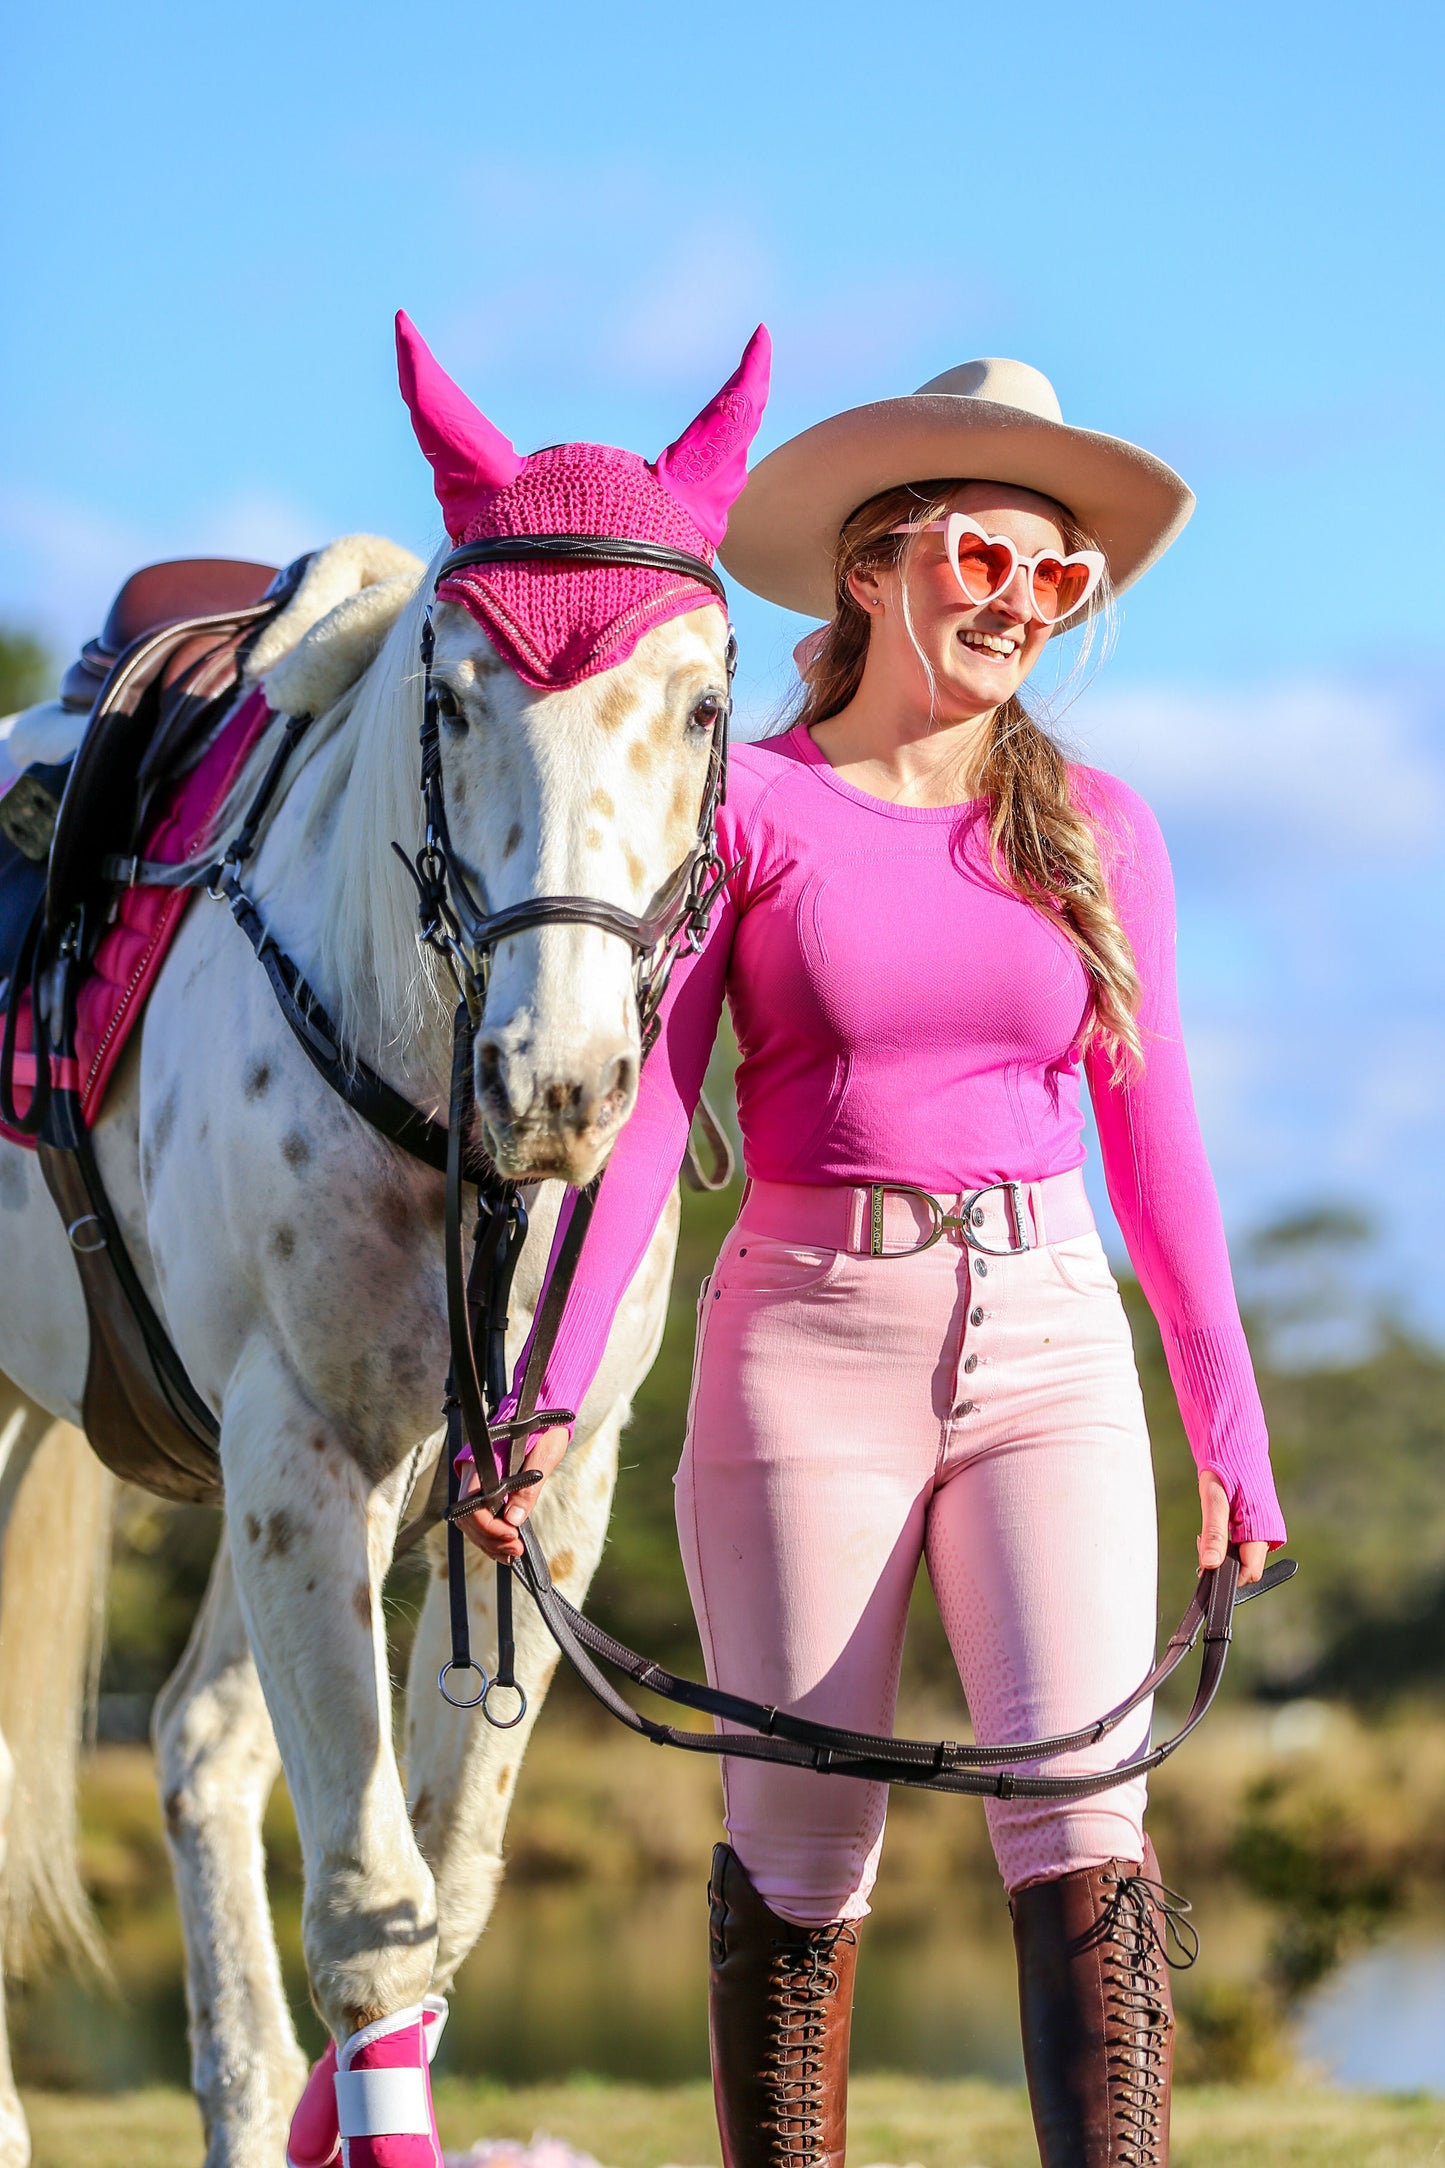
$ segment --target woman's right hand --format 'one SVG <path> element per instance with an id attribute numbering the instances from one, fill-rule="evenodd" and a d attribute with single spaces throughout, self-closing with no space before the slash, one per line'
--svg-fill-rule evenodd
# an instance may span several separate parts
<path id="1" fill-rule="evenodd" d="M 1198 1474 L 1201 1505 L 1201 1533 L 1197 1543 L 1200 1573 L 1222 1565 L 1230 1547 L 1229 1531 L 1230 1501 L 1225 1485 L 1213 1469 L 1205 1469 Z M 1240 1563 L 1238 1585 L 1242 1590 L 1260 1581 L 1267 1560 L 1268 1544 L 1252 1540 L 1239 1543 L 1236 1547 Z"/>
<path id="2" fill-rule="evenodd" d="M 545 1485 L 545 1479 L 559 1466 L 568 1446 L 569 1432 L 562 1426 L 535 1434 L 520 1471 L 540 1470 L 543 1480 L 509 1497 L 498 1512 L 481 1507 L 458 1521 L 463 1535 L 488 1557 L 504 1563 L 521 1557 L 523 1549 L 519 1530 L 533 1509 Z M 484 1488 L 474 1461 L 462 1469 L 461 1500 L 480 1493 Z"/>

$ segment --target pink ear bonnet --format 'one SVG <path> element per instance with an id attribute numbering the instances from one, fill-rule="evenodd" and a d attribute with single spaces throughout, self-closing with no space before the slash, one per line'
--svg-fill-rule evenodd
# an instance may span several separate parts
<path id="1" fill-rule="evenodd" d="M 522 457 L 442 370 L 404 313 L 397 314 L 398 377 L 419 444 L 430 463 L 448 534 L 455 545 L 508 534 L 601 534 L 653 542 L 690 552 L 710 563 L 746 477 L 746 456 L 767 402 L 770 338 L 760 325 L 734 374 L 676 441 L 651 464 L 632 452 L 586 443 L 564 444 Z M 641 567 L 522 562 L 468 567 L 439 584 L 438 595 L 465 606 L 518 676 L 538 689 L 560 690 L 625 660 L 645 633 L 666 620 L 718 600 L 709 589 L 678 574 Z"/>

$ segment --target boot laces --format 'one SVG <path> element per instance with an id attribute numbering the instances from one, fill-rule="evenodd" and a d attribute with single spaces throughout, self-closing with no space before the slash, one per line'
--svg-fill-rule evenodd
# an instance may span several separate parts
<path id="1" fill-rule="evenodd" d="M 769 2021 L 765 2084 L 774 2110 L 761 2127 L 776 2139 L 775 2168 L 826 2168 L 824 2062 L 828 2030 L 828 2002 L 841 1985 L 836 1953 L 840 1944 L 856 1944 L 856 1933 L 846 1921 L 810 1932 L 805 1943 L 777 1941 L 769 1965 Z"/>
<path id="2" fill-rule="evenodd" d="M 1102 1877 L 1111 1892 L 1095 1930 L 1103 1944 L 1109 2089 L 1117 2128 L 1120 2168 L 1155 2168 L 1163 2159 L 1168 2040 L 1173 2024 L 1165 1968 L 1186 1969 L 1196 1961 L 1199 1944 L 1188 1900 L 1159 1881 L 1134 1872 Z"/>

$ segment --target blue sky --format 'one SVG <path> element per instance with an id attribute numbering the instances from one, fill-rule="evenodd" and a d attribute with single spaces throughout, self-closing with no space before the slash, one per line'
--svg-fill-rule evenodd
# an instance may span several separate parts
<path id="1" fill-rule="evenodd" d="M 452 370 L 521 447 L 582 434 L 657 452 L 728 372 L 759 317 L 776 339 L 775 395 L 759 447 L 844 404 L 901 390 L 972 354 L 1018 354 L 1053 377 L 1069 419 L 1139 439 L 1184 471 L 1201 503 L 1182 541 L 1129 599 L 1117 654 L 1068 719 L 1075 746 L 1144 789 L 1163 819 L 1179 871 L 1181 973 L 1203 1118 L 1233 1234 L 1303 1200 L 1346 1198 L 1374 1208 L 1384 1225 L 1383 1274 L 1445 1327 L 1445 1287 L 1432 1230 L 1443 1214 L 1441 880 L 1445 857 L 1445 600 L 1430 541 L 1445 494 L 1441 385 L 1442 15 L 1437 5 L 1225 4 L 988 10 L 921 4 L 543 7 L 232 5 L 80 5 L 9 13 L 0 171 L 6 301 L 0 335 L 0 615 L 64 642 L 92 630 L 118 577 L 148 557 L 215 550 L 280 558 L 346 529 L 379 529 L 426 550 L 439 528 L 394 384 L 389 317 L 404 304 Z M 796 622 L 740 597 L 744 705 L 759 719 L 782 691 Z"/>

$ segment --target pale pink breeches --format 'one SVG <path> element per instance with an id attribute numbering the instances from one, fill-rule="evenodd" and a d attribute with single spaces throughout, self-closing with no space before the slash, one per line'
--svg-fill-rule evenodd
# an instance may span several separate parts
<path id="1" fill-rule="evenodd" d="M 979 1741 L 1011 1742 L 1075 1729 L 1125 1699 L 1152 1664 L 1156 1623 L 1156 1519 L 1151 1458 L 1129 1327 L 1097 1233 L 1091 1229 L 1014 1256 L 978 1259 L 952 1233 L 921 1254 L 878 1259 L 776 1233 L 794 1190 L 752 1185 L 703 1292 L 686 1444 L 675 1484 L 679 1538 L 710 1679 L 717 1686 L 843 1727 L 891 1731 L 906 1616 L 920 1557 L 927 1567 Z M 886 1787 L 729 1758 L 722 1763 L 728 1834 L 766 1903 L 807 1925 L 865 1914 L 882 1846 Z M 1006 1887 L 1142 1853 L 1143 1780 L 1079 1803 L 988 1800 L 988 1828 Z M 1147 1703 L 1102 1744 L 1038 1767 L 1059 1773 L 1118 1766 L 1147 1743 Z M 990 1199 L 986 1240 L 1005 1240 L 1002 1204 Z"/>

